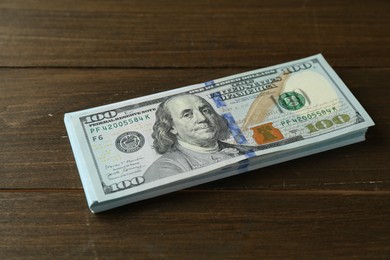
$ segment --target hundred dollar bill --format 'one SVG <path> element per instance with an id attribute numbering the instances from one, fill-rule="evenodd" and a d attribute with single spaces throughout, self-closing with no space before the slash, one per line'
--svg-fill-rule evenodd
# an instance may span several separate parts
<path id="1" fill-rule="evenodd" d="M 374 125 L 370 117 L 323 57 L 319 54 L 314 56 L 262 69 L 255 70 L 223 78 L 117 103 L 65 114 L 65 123 L 89 207 L 93 212 L 97 212 L 243 172 L 364 140 L 364 136 L 368 127 Z"/>

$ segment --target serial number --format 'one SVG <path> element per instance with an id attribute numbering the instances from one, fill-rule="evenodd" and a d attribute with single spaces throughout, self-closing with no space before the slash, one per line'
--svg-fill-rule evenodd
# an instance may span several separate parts
<path id="1" fill-rule="evenodd" d="M 90 132 L 91 134 L 95 134 L 101 131 L 107 131 L 118 128 L 130 125 L 131 124 L 132 124 L 143 121 L 150 120 L 150 116 L 147 114 L 148 115 L 134 117 L 126 119 L 126 120 L 119 121 L 100 126 L 101 127 L 94 127 L 90 128 Z"/>
<path id="2" fill-rule="evenodd" d="M 281 121 L 281 125 L 284 126 L 302 122 L 320 117 L 322 117 L 333 113 L 338 111 L 339 110 L 335 107 L 331 107 L 333 108 L 329 108 L 316 111 L 309 113 L 305 115 L 297 116 L 293 118 L 288 119 Z"/>

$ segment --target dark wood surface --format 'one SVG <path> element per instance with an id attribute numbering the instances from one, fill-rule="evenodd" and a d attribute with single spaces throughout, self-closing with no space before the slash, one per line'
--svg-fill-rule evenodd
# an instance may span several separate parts
<path id="1" fill-rule="evenodd" d="M 0 4 L 0 166 L 0 258 L 75 259 L 148 259 L 153 258 L 188 259 L 341 258 L 390 259 L 390 138 L 389 77 L 390 71 L 390 1 L 292 1 L 286 0 L 264 1 L 79 1 L 26 1 L 2 0 Z M 305 57 L 321 52 L 372 117 L 377 125 L 369 130 L 365 142 L 287 162 L 94 215 L 88 209 L 63 121 L 64 113 L 120 101 Z"/>

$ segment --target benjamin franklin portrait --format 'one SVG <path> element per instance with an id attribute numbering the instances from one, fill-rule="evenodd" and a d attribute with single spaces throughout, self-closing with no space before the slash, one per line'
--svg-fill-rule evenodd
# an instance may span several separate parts
<path id="1" fill-rule="evenodd" d="M 153 146 L 157 153 L 162 155 L 148 168 L 144 175 L 145 181 L 149 182 L 203 167 L 234 157 L 249 151 L 249 149 L 241 146 L 230 144 L 224 142 L 230 135 L 229 129 L 226 120 L 218 114 L 206 100 L 198 96 L 190 94 L 180 94 L 168 98 L 160 104 L 156 112 L 156 121 L 153 127 Z"/>

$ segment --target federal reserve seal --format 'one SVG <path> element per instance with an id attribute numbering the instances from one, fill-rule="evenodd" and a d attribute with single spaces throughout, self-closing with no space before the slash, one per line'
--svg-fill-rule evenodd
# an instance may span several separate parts
<path id="1" fill-rule="evenodd" d="M 278 102 L 280 106 L 288 110 L 298 110 L 304 106 L 305 104 L 305 100 L 304 96 L 296 92 L 284 92 L 286 93 L 282 93 L 279 97 Z"/>
<path id="2" fill-rule="evenodd" d="M 139 150 L 143 147 L 145 143 L 145 139 L 143 135 L 139 133 L 134 131 L 129 131 L 131 132 L 126 132 L 117 137 L 116 141 L 115 142 L 116 146 L 119 151 L 127 153 L 131 153 L 135 152 Z"/>

